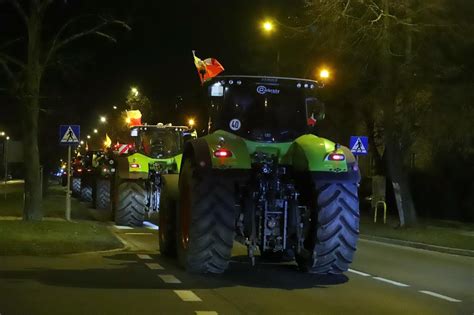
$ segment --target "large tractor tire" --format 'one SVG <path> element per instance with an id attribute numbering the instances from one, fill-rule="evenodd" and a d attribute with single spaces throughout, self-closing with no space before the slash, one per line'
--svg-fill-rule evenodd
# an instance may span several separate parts
<path id="1" fill-rule="evenodd" d="M 111 207 L 111 202 L 110 193 L 111 185 L 110 180 L 101 178 L 102 179 L 97 179 L 96 184 L 95 208 L 101 210 L 109 210 Z"/>
<path id="2" fill-rule="evenodd" d="M 81 187 L 80 197 L 81 201 L 88 202 L 92 202 L 92 197 L 93 199 L 92 192 L 93 194 L 92 188 L 93 187 L 89 184 L 82 184 Z"/>
<path id="3" fill-rule="evenodd" d="M 161 254 L 166 256 L 173 257 L 176 255 L 176 223 L 178 180 L 179 176 L 177 173 L 172 175 L 162 175 L 162 187 L 160 204 L 159 215 L 159 246 Z"/>
<path id="4" fill-rule="evenodd" d="M 145 218 L 146 194 L 143 184 L 137 181 L 127 181 L 120 183 L 118 187 L 117 206 L 115 210 L 115 221 L 117 225 L 132 226 L 142 226 Z"/>
<path id="5" fill-rule="evenodd" d="M 80 197 L 81 191 L 81 178 L 73 177 L 71 179 L 71 185 L 72 195 L 75 197 Z"/>
<path id="6" fill-rule="evenodd" d="M 359 204 L 356 183 L 316 183 L 317 205 L 317 216 L 310 231 L 310 233 L 305 242 L 305 249 L 296 257 L 300 268 L 304 271 L 320 274 L 339 274 L 347 271 L 355 253 L 359 232 Z"/>
<path id="7" fill-rule="evenodd" d="M 177 253 L 179 262 L 187 271 L 197 273 L 223 273 L 227 268 L 230 260 L 235 234 L 235 223 L 236 215 L 233 184 L 223 176 L 213 176 L 209 174 L 201 174 L 197 172 L 189 159 L 184 162 L 179 180 L 179 195 L 177 217 Z"/>

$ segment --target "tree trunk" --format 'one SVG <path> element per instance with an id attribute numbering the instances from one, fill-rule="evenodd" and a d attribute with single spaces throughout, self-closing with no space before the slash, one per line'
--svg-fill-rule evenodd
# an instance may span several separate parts
<path id="1" fill-rule="evenodd" d="M 398 183 L 400 190 L 401 203 L 396 207 L 402 207 L 398 209 L 400 215 L 400 226 L 416 224 L 416 213 L 409 187 L 409 182 L 408 177 L 403 165 L 404 161 L 396 125 L 395 121 L 396 91 L 395 81 L 393 79 L 395 74 L 393 69 L 392 58 L 390 51 L 390 31 L 389 0 L 383 0 L 384 14 L 383 20 L 384 26 L 381 47 L 381 70 L 382 94 L 381 96 L 384 101 L 384 126 L 385 130 L 384 135 L 385 140 L 387 169 L 392 182 Z"/>
<path id="2" fill-rule="evenodd" d="M 42 199 L 38 139 L 39 94 L 42 74 L 43 69 L 40 64 L 41 40 L 41 13 L 39 8 L 35 1 L 31 1 L 30 12 L 30 16 L 28 22 L 28 59 L 25 77 L 24 95 L 22 95 L 22 102 L 24 107 L 23 122 L 23 134 L 25 165 L 25 200 L 23 214 L 23 220 L 42 220 L 43 215 L 41 207 Z"/>

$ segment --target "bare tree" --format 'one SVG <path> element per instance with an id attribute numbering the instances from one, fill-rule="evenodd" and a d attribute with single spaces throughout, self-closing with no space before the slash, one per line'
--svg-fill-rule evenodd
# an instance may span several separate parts
<path id="1" fill-rule="evenodd" d="M 41 220 L 43 216 L 41 208 L 42 196 L 40 181 L 40 167 L 38 143 L 38 118 L 40 102 L 40 93 L 42 80 L 47 69 L 53 64 L 58 52 L 69 44 L 87 36 L 97 36 L 115 42 L 115 38 L 110 32 L 110 26 L 117 26 L 127 30 L 131 28 L 125 23 L 118 20 L 97 17 L 90 27 L 87 27 L 76 33 L 71 33 L 72 26 L 76 25 L 80 21 L 84 22 L 82 17 L 74 18 L 64 24 L 52 38 L 45 36 L 44 28 L 47 21 L 46 13 L 55 0 L 30 0 L 29 2 L 16 0 L 2 0 L 0 4 L 8 4 L 14 9 L 25 28 L 26 38 L 26 52 L 23 60 L 1 51 L 19 41 L 15 40 L 0 45 L 0 63 L 10 81 L 13 92 L 23 107 L 22 124 L 23 134 L 24 154 L 27 159 L 25 166 L 25 199 L 23 215 L 23 220 Z"/>
<path id="2" fill-rule="evenodd" d="M 306 10 L 307 25 L 297 27 L 296 31 L 305 33 L 308 39 L 317 43 L 319 50 L 329 51 L 344 63 L 343 70 L 356 74 L 350 88 L 354 101 L 354 105 L 361 110 L 369 134 L 372 148 L 378 149 L 373 151 L 377 173 L 382 171 L 382 160 L 386 162 L 386 169 L 392 180 L 400 185 L 402 203 L 401 212 L 409 225 L 416 222 L 416 213 L 410 192 L 405 161 L 415 141 L 417 121 L 426 112 L 430 94 L 429 87 L 419 87 L 418 91 L 412 87 L 416 84 L 417 62 L 419 57 L 419 43 L 425 34 L 426 29 L 440 26 L 439 22 L 432 18 L 442 3 L 442 0 L 434 0 L 427 3 L 411 0 L 396 1 L 384 0 L 306 0 Z"/>

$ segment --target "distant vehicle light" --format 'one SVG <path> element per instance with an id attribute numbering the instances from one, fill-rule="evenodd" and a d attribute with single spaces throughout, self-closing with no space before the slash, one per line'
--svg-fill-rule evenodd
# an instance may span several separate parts
<path id="1" fill-rule="evenodd" d="M 82 169 L 80 168 L 76 170 L 79 172 L 82 172 Z"/>
<path id="2" fill-rule="evenodd" d="M 219 150 L 214 151 L 214 156 L 218 158 L 225 158 L 232 157 L 233 155 L 231 151 L 227 149 L 223 148 L 217 149 Z"/>
<path id="3" fill-rule="evenodd" d="M 345 160 L 345 156 L 342 154 L 336 153 L 332 153 L 328 155 L 327 160 L 334 161 L 343 161 Z"/>

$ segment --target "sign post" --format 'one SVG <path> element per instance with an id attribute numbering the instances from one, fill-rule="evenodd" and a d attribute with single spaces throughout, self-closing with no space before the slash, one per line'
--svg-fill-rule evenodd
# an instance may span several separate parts
<path id="1" fill-rule="evenodd" d="M 66 220 L 71 221 L 71 194 L 70 190 L 71 186 L 71 162 L 72 158 L 71 153 L 71 149 L 72 145 L 77 145 L 81 141 L 79 140 L 80 134 L 80 125 L 60 125 L 60 136 L 59 141 L 61 145 L 68 145 L 68 152 L 67 175 L 67 180 L 66 201 L 66 205 L 65 216 Z"/>

